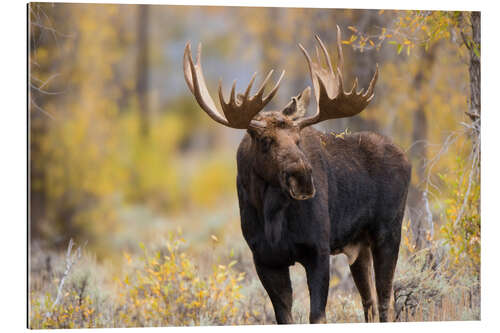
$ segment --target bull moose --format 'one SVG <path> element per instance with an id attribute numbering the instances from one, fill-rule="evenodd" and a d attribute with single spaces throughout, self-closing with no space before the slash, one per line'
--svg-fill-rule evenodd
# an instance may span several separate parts
<path id="1" fill-rule="evenodd" d="M 393 280 L 399 249 L 402 222 L 412 167 L 401 149 L 384 136 L 370 132 L 361 132 L 339 137 L 316 130 L 310 126 L 325 120 L 353 116 L 361 112 L 372 100 L 378 75 L 378 64 L 367 91 L 357 91 L 357 77 L 350 91 L 345 92 L 342 73 L 343 59 L 340 29 L 337 25 L 337 66 L 335 72 L 326 47 L 320 38 L 316 36 L 325 64 L 321 62 L 319 52 L 313 61 L 302 45 L 298 44 L 307 61 L 317 106 L 314 116 L 305 116 L 311 93 L 309 86 L 280 110 L 260 112 L 276 94 L 284 72 L 269 93 L 264 98 L 264 90 L 272 74 L 271 70 L 255 94 L 249 95 L 255 79 L 254 75 L 244 93 L 235 95 L 235 82 L 227 102 L 219 85 L 219 98 L 223 114 L 218 110 L 209 94 L 202 71 L 200 43 L 195 65 L 192 57 L 190 43 L 186 45 L 184 56 L 184 73 L 187 84 L 200 107 L 215 121 L 228 127 L 247 130 L 237 151 L 237 185 L 242 233 L 252 252 L 256 271 L 271 300 L 278 324 L 292 323 L 292 291 L 289 267 L 297 262 L 305 267 L 310 297 L 310 312 L 309 319 L 311 323 L 326 322 L 325 310 L 329 285 L 329 256 L 344 253 L 348 259 L 353 279 L 361 296 L 366 322 L 376 317 L 377 309 L 380 321 L 387 321 Z"/>

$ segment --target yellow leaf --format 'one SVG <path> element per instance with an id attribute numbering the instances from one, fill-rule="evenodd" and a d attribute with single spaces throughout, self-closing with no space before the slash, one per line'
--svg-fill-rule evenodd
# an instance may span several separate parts
<path id="1" fill-rule="evenodd" d="M 131 259 L 130 253 L 129 255 L 127 252 L 124 252 L 123 254 L 128 263 L 130 264 L 132 260 Z"/>

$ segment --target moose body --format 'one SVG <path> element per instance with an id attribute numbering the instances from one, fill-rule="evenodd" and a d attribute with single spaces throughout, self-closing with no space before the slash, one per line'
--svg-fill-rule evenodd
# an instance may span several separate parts
<path id="1" fill-rule="evenodd" d="M 375 302 L 371 280 L 371 252 L 373 256 L 378 297 L 382 304 L 380 311 L 382 321 L 387 319 L 387 308 L 390 296 L 392 279 L 399 249 L 401 227 L 410 175 L 410 165 L 402 152 L 385 137 L 369 132 L 356 133 L 342 138 L 320 132 L 312 128 L 302 130 L 300 148 L 311 165 L 316 192 L 315 197 L 305 200 L 295 200 L 283 194 L 282 190 L 260 177 L 250 134 L 241 141 L 237 156 L 238 173 L 237 184 L 243 234 L 253 254 L 255 265 L 260 278 L 270 297 L 279 323 L 291 323 L 292 291 L 288 267 L 298 262 L 305 267 L 311 296 L 310 321 L 315 322 L 324 320 L 324 311 L 328 295 L 329 275 L 329 255 L 343 253 L 347 255 L 354 280 L 362 297 L 366 320 L 375 314 Z M 279 237 L 274 237 L 265 230 L 275 227 L 280 230 Z"/>
<path id="2" fill-rule="evenodd" d="M 357 90 L 357 78 L 350 92 L 344 92 L 341 70 L 343 66 L 340 32 L 338 27 L 337 38 L 338 66 L 335 74 L 328 53 L 322 41 L 317 37 L 328 68 L 322 67 L 319 57 L 314 61 L 299 43 L 308 63 L 317 104 L 316 114 L 305 118 L 311 90 L 307 88 L 279 111 L 260 112 L 275 95 L 284 72 L 277 83 L 267 96 L 263 97 L 264 89 L 272 73 L 267 76 L 253 97 L 249 97 L 255 74 L 244 93 L 236 96 L 234 83 L 228 103 L 224 98 L 219 84 L 219 98 L 224 116 L 217 110 L 205 83 L 200 62 L 201 45 L 198 50 L 197 63 L 193 62 L 190 45 L 186 45 L 184 57 L 184 73 L 187 84 L 202 109 L 214 120 L 228 127 L 248 130 L 237 151 L 237 184 L 242 232 L 252 252 L 257 273 L 272 302 L 278 323 L 292 323 L 292 289 L 288 267 L 298 262 L 304 266 L 310 295 L 310 323 L 326 322 L 325 312 L 329 283 L 329 256 L 341 253 L 347 254 L 353 279 L 361 296 L 366 321 L 374 320 L 377 306 L 380 321 L 387 321 L 394 272 L 398 256 L 402 222 L 411 172 L 411 167 L 403 152 L 386 137 L 369 132 L 338 136 L 321 132 L 309 126 L 325 120 L 352 116 L 362 111 L 374 96 L 373 91 L 378 75 L 378 67 L 365 94 Z"/>

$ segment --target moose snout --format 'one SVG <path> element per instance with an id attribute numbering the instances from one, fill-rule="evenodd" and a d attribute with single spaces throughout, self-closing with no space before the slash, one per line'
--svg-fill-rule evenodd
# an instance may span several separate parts
<path id="1" fill-rule="evenodd" d="M 288 193 L 293 199 L 298 200 L 306 200 L 314 197 L 315 193 L 315 188 L 313 179 L 312 174 L 312 169 L 310 165 L 301 161 L 300 163 L 293 163 L 290 167 L 286 169 L 281 173 L 280 182 L 284 191 Z"/>

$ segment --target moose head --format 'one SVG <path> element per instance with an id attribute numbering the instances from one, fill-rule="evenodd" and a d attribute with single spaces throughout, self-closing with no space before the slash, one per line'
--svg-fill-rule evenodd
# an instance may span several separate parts
<path id="1" fill-rule="evenodd" d="M 218 91 L 222 114 L 217 108 L 208 91 L 202 70 L 201 59 L 201 43 L 198 47 L 198 52 L 195 65 L 192 56 L 190 43 L 186 45 L 184 56 L 184 73 L 187 84 L 199 105 L 213 120 L 225 126 L 237 129 L 246 129 L 252 140 L 252 147 L 255 158 L 253 169 L 265 182 L 280 188 L 292 198 L 296 200 L 305 200 L 315 196 L 315 188 L 311 165 L 301 148 L 301 140 L 302 130 L 308 126 L 330 119 L 354 116 L 362 111 L 374 96 L 374 88 L 378 75 L 378 65 L 366 92 L 357 91 L 357 77 L 350 91 L 346 92 L 343 87 L 343 59 L 340 29 L 337 25 L 337 42 L 338 62 L 335 72 L 328 51 L 320 38 L 315 36 L 323 55 L 327 68 L 323 67 L 318 50 L 314 61 L 301 44 L 298 45 L 306 58 L 314 90 L 317 107 L 313 116 L 305 117 L 310 98 L 311 90 L 309 86 L 300 94 L 291 98 L 290 102 L 279 111 L 262 111 L 275 95 L 285 72 L 282 72 L 277 82 L 268 94 L 264 97 L 264 91 L 274 70 L 268 73 L 256 93 L 250 97 L 250 93 L 256 76 L 255 72 L 243 94 L 236 94 L 234 81 L 228 102 L 223 94 L 220 80 Z"/>

